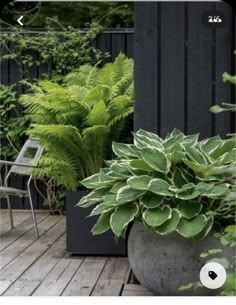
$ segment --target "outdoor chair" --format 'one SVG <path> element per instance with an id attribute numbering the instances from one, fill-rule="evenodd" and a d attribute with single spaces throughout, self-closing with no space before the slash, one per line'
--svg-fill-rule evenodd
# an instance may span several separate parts
<path id="1" fill-rule="evenodd" d="M 28 139 L 25 143 L 15 161 L 15 162 L 0 160 L 0 165 L 5 164 L 10 166 L 10 168 L 6 175 L 3 186 L 0 186 L 0 198 L 4 197 L 7 199 L 7 203 L 9 211 L 11 229 L 15 228 L 14 227 L 12 212 L 10 198 L 10 196 L 24 197 L 28 197 L 32 213 L 33 221 L 36 235 L 37 239 L 39 237 L 35 215 L 30 186 L 32 179 L 32 172 L 34 168 L 36 168 L 43 151 L 42 146 L 41 148 L 37 139 Z M 27 183 L 27 189 L 22 189 L 14 188 L 14 186 L 9 186 L 8 181 L 12 174 L 19 175 L 28 176 Z"/>

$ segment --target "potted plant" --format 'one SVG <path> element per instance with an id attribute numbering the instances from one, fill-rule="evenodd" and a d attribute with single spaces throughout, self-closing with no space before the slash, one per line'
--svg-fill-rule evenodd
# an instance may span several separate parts
<path id="1" fill-rule="evenodd" d="M 66 189 L 67 231 L 67 250 L 73 253 L 85 255 L 92 254 L 96 255 L 101 254 L 109 255 L 114 254 L 121 255 L 126 253 L 125 244 L 121 241 L 118 246 L 114 241 L 112 234 L 106 233 L 107 238 L 101 237 L 92 238 L 90 232 L 94 222 L 90 219 L 85 219 L 87 211 L 76 209 L 74 207 L 80 197 L 84 196 L 86 191 L 79 182 L 83 179 L 97 172 L 103 165 L 104 159 L 111 158 L 111 142 L 120 138 L 133 112 L 134 91 L 133 86 L 133 60 L 128 58 L 123 54 L 119 54 L 115 61 L 102 67 L 87 65 L 82 66 L 65 77 L 62 84 L 51 81 L 41 81 L 36 85 L 31 85 L 31 91 L 20 98 L 21 103 L 26 107 L 26 112 L 32 123 L 28 133 L 33 137 L 39 138 L 41 145 L 45 148 L 45 153 L 40 160 L 39 169 L 34 171 L 34 175 L 40 178 L 49 177 L 54 184 L 54 189 Z M 78 236 L 81 237 L 78 243 Z"/>
<path id="2" fill-rule="evenodd" d="M 235 138 L 224 140 L 217 136 L 200 141 L 198 139 L 198 134 L 185 136 L 182 132 L 175 129 L 164 139 L 150 132 L 140 130 L 134 134 L 134 144 L 113 143 L 113 151 L 118 158 L 107 162 L 107 167 L 100 169 L 100 172 L 80 182 L 92 192 L 80 200 L 78 206 L 86 208 L 94 206 L 90 216 L 99 216 L 97 221 L 92 231 L 93 235 L 102 234 L 111 229 L 117 238 L 126 236 L 128 228 L 132 224 L 128 239 L 128 255 L 131 267 L 138 280 L 147 288 L 158 295 L 175 295 L 179 294 L 178 288 L 184 283 L 189 283 L 198 280 L 200 270 L 202 266 L 199 256 L 210 244 L 212 248 L 218 247 L 219 241 L 213 237 L 213 231 L 219 231 L 227 225 L 234 222 L 235 206 L 235 153 L 236 149 Z M 206 289 L 199 292 L 204 295 L 210 292 Z"/>

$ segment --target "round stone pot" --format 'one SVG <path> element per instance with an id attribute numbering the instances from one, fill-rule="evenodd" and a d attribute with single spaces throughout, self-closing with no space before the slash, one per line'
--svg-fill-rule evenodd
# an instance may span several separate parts
<path id="1" fill-rule="evenodd" d="M 204 287 L 194 290 L 186 290 L 179 293 L 178 288 L 182 285 L 195 282 L 199 282 L 199 274 L 202 267 L 209 258 L 204 259 L 200 258 L 200 254 L 210 249 L 223 248 L 218 240 L 214 238 L 211 232 L 206 238 L 199 242 L 195 242 L 191 239 L 186 239 L 176 233 L 171 234 L 167 236 L 163 236 L 153 233 L 147 231 L 141 223 L 135 222 L 132 227 L 128 239 L 128 256 L 131 267 L 138 281 L 145 287 L 156 295 L 163 296 L 194 295 L 205 296 L 212 295 L 216 295 L 220 292 L 216 290 L 211 290 Z M 226 249 L 222 252 L 220 256 L 232 258 L 234 252 L 233 249 Z"/>

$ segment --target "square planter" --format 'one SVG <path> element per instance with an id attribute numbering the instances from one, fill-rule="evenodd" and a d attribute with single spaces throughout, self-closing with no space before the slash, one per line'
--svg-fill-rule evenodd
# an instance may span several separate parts
<path id="1" fill-rule="evenodd" d="M 97 219 L 97 217 L 86 217 L 91 213 L 92 208 L 86 208 L 86 209 L 74 206 L 79 202 L 80 198 L 89 193 L 85 191 L 78 191 L 76 192 L 68 192 L 66 196 L 66 224 L 67 232 L 66 230 L 67 240 L 67 251 L 72 254 L 81 255 L 109 255 L 126 256 L 127 253 L 126 248 L 126 241 L 121 239 L 117 242 L 115 242 L 114 235 L 111 231 L 109 231 L 101 235 L 95 236 L 92 235 L 91 230 Z"/>

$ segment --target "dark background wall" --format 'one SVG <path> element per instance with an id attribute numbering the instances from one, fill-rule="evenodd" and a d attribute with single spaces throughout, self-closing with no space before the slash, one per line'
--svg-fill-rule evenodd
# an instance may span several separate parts
<path id="1" fill-rule="evenodd" d="M 157 133 L 164 136 L 175 127 L 189 134 L 201 132 L 201 137 L 206 137 L 216 134 L 224 135 L 234 129 L 235 122 L 232 115 L 227 113 L 214 115 L 209 112 L 209 108 L 216 103 L 235 101 L 235 89 L 231 86 L 222 82 L 222 76 L 223 72 L 235 73 L 235 57 L 232 52 L 236 49 L 235 42 L 235 18 L 232 14 L 232 9 L 225 3 L 180 3 L 171 3 L 167 2 L 157 3 L 150 3 L 138 2 L 135 8 L 135 41 L 134 45 L 135 57 L 135 75 L 136 93 L 135 116 L 135 129 L 143 128 Z M 226 22 L 223 27 L 216 29 L 207 28 L 202 22 L 202 17 L 206 11 L 219 10 L 225 15 Z"/>

